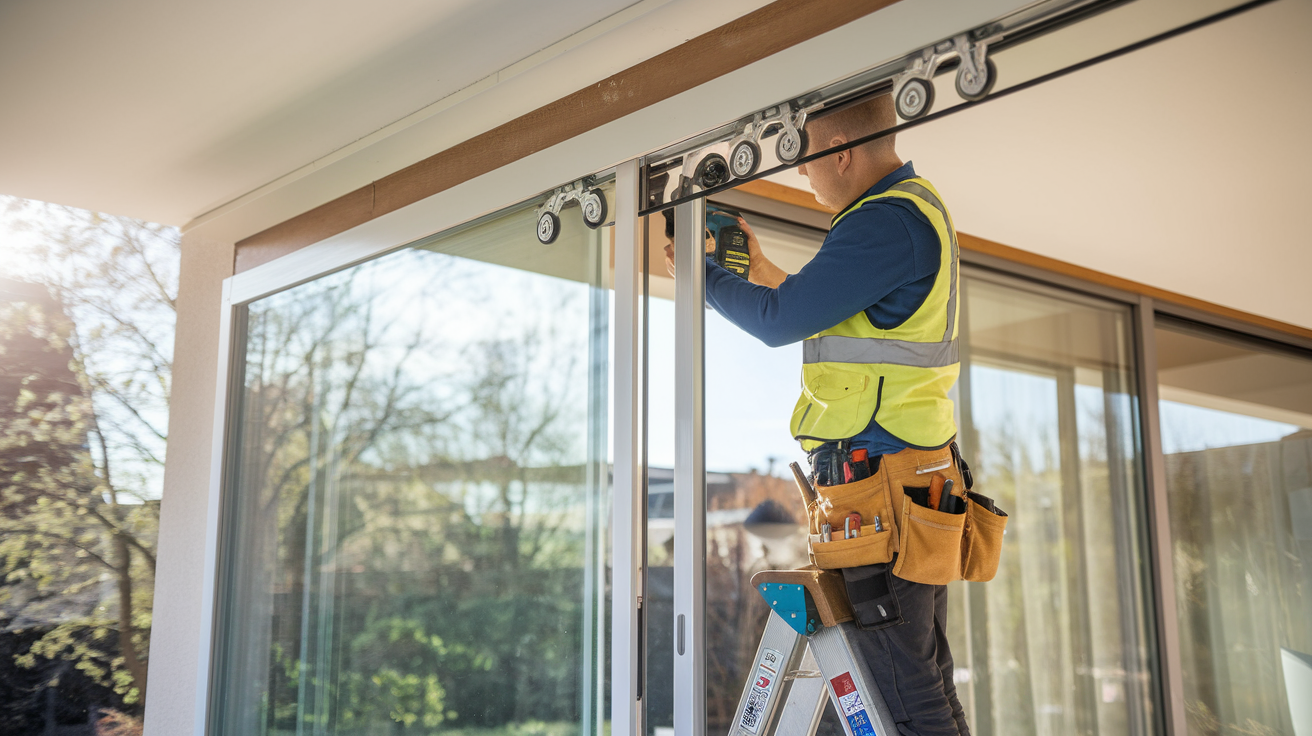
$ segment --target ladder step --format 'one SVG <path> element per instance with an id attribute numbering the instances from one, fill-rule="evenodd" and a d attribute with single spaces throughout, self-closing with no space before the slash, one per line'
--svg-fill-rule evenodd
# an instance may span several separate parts
<path id="1" fill-rule="evenodd" d="M 822 570 L 813 566 L 809 566 L 795 570 L 767 570 L 756 573 L 750 582 L 771 607 L 775 608 L 774 601 L 780 600 L 772 594 L 780 591 L 779 585 L 791 585 L 804 587 L 822 626 L 831 627 L 854 619 L 841 573 L 829 570 Z M 793 607 L 788 609 L 790 613 L 806 609 Z M 799 628 L 799 633 L 812 633 Z M 792 620 L 785 616 L 785 620 Z"/>

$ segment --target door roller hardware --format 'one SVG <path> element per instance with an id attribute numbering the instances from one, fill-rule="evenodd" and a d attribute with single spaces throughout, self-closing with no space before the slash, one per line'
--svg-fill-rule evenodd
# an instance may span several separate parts
<path id="1" fill-rule="evenodd" d="M 597 186 L 593 177 L 586 177 L 573 183 L 556 189 L 545 202 L 536 209 L 536 227 L 538 240 L 544 245 L 553 243 L 559 235 L 561 225 L 559 215 L 561 211 L 567 204 L 578 203 L 584 224 L 591 229 L 596 229 L 607 222 L 608 208 L 605 196 Z"/>
<path id="2" fill-rule="evenodd" d="M 905 68 L 894 76 L 892 88 L 897 115 L 908 122 L 928 115 L 934 100 L 933 78 L 943 66 L 956 66 L 955 90 L 961 99 L 972 102 L 984 99 L 992 91 L 997 79 L 996 67 L 988 52 L 1056 29 L 1128 0 L 1045 0 L 1028 5 L 1000 18 L 924 48 L 902 60 Z"/>
<path id="3" fill-rule="evenodd" d="M 851 77 L 759 111 L 642 158 L 643 215 L 698 195 L 710 192 L 795 164 L 807 153 L 806 121 L 884 94 L 892 94 L 898 116 L 909 123 L 929 115 L 934 103 L 934 76 L 956 68 L 955 90 L 962 99 L 971 102 L 986 99 L 996 84 L 998 71 L 989 53 L 1050 32 L 1129 0 L 1040 0 L 984 24 L 959 32 L 907 55 L 883 63 Z"/>
<path id="4" fill-rule="evenodd" d="M 784 103 L 758 112 L 739 121 L 644 159 L 646 196 L 645 203 L 648 208 L 657 208 L 671 201 L 752 177 L 763 168 L 771 169 L 794 164 L 805 152 L 806 140 L 804 127 L 808 111 L 791 103 Z"/>

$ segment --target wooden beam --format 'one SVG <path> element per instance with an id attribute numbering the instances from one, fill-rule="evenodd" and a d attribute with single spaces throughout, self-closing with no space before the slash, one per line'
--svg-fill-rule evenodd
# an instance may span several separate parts
<path id="1" fill-rule="evenodd" d="M 742 192 L 828 214 L 836 214 L 835 211 L 818 203 L 812 193 L 764 179 L 759 179 L 739 185 L 735 189 Z"/>
<path id="2" fill-rule="evenodd" d="M 1183 306 L 1203 312 L 1308 339 L 1312 339 L 1312 329 L 1223 306 L 1185 295 L 1115 276 L 964 233 L 957 233 L 960 248 L 993 256 L 997 258 L 1132 293 L 1147 296 L 1157 300 Z"/>
<path id="3" fill-rule="evenodd" d="M 1226 318 L 1307 339 L 1312 339 L 1312 329 L 1226 307 L 1131 280 L 1115 276 L 964 233 L 958 233 L 959 246 L 963 249 L 985 254 L 1011 262 L 1117 289 Z M 736 189 L 768 199 L 823 212 L 833 212 L 817 203 L 811 193 L 767 180 L 759 180 L 740 185 Z"/>
<path id="4" fill-rule="evenodd" d="M 238 242 L 235 272 L 243 271 L 450 188 L 488 172 L 681 93 L 891 5 L 899 0 L 779 0 L 601 81 L 443 151 L 352 192 Z"/>

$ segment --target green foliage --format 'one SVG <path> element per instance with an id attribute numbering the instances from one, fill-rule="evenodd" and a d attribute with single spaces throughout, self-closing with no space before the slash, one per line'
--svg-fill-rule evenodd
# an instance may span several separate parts
<path id="1" fill-rule="evenodd" d="M 152 224 L 72 209 L 10 199 L 0 203 L 39 237 L 28 255 L 39 268 L 0 304 L 0 619 L 5 628 L 41 631 L 41 637 L 14 659 L 20 666 L 37 669 L 66 661 L 91 681 L 114 689 L 124 710 L 139 712 L 144 699 L 154 578 L 160 488 L 171 367 L 178 247 L 176 231 Z"/>

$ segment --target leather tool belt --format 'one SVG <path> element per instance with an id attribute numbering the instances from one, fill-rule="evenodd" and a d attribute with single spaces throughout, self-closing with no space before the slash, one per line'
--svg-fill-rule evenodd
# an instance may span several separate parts
<path id="1" fill-rule="evenodd" d="M 997 573 L 1007 516 L 990 498 L 969 490 L 974 482 L 954 442 L 938 450 L 909 449 L 880 457 L 868 478 L 838 485 L 815 485 L 816 499 L 808 505 L 810 559 L 820 569 L 839 569 L 894 562 L 892 573 L 898 577 L 918 583 L 941 585 L 957 580 L 990 581 Z"/>

